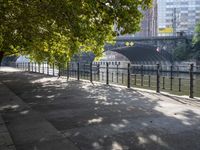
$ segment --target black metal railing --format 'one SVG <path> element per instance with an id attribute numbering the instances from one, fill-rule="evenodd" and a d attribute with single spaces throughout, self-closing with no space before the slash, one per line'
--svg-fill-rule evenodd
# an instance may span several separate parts
<path id="1" fill-rule="evenodd" d="M 63 76 L 68 78 L 66 79 L 73 78 L 79 80 L 83 79 L 86 80 L 102 82 L 108 85 L 111 84 L 115 84 L 127 86 L 129 88 L 133 87 L 154 90 L 157 92 L 166 92 L 178 95 L 187 95 L 191 98 L 196 97 L 200 97 L 200 66 L 194 66 L 193 64 L 186 66 L 180 66 L 158 65 L 160 64 L 152 65 L 142 65 L 126 64 L 125 66 L 119 65 L 114 65 L 107 63 L 104 65 L 89 63 L 82 63 L 72 62 L 68 63 L 67 68 L 57 68 L 54 64 L 50 65 L 47 63 L 37 63 L 32 62 L 28 63 L 17 63 L 16 67 L 23 70 L 36 73 L 40 73 L 55 76 Z"/>

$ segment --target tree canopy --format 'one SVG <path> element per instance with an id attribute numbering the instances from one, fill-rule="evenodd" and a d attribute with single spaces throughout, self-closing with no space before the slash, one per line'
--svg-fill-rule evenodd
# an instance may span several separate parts
<path id="1" fill-rule="evenodd" d="M 48 61 L 52 63 L 62 64 L 70 60 L 73 54 L 83 51 L 92 51 L 96 56 L 100 56 L 103 50 L 104 44 L 105 42 L 111 41 L 115 38 L 117 33 L 114 29 L 114 25 L 119 30 L 120 28 L 122 34 L 133 33 L 140 30 L 140 22 L 142 18 L 142 11 L 147 9 L 151 6 L 152 0 L 0 0 L 0 52 L 4 55 L 18 54 L 27 55 L 32 59 L 39 62 L 44 61 Z"/>
<path id="2" fill-rule="evenodd" d="M 195 35 L 193 39 L 193 44 L 194 46 L 193 51 L 193 55 L 195 59 L 200 60 L 200 22 L 199 22 L 196 27 L 195 34 Z"/>

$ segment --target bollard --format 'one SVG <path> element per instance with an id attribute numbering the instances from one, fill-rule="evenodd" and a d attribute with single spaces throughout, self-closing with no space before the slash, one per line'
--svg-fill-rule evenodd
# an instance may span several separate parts
<path id="1" fill-rule="evenodd" d="M 109 65 L 107 61 L 106 66 L 106 84 L 109 85 Z"/>
<path id="2" fill-rule="evenodd" d="M 193 72 L 194 66 L 192 63 L 190 66 L 190 93 L 189 97 L 192 98 L 194 98 L 194 88 L 193 90 L 194 86 L 194 77 Z"/>
<path id="3" fill-rule="evenodd" d="M 130 88 L 130 63 L 128 63 L 127 74 L 127 88 Z"/>
<path id="4" fill-rule="evenodd" d="M 161 65 L 157 64 L 157 80 L 156 84 L 157 84 L 156 88 L 156 92 L 159 93 L 160 91 L 160 66 Z"/>

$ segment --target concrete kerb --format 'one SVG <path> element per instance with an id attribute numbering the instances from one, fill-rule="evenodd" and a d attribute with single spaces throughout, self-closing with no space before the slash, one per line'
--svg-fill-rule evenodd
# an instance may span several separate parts
<path id="1" fill-rule="evenodd" d="M 66 150 L 66 148 L 70 150 L 78 150 L 78 148 L 70 141 L 62 136 L 60 132 L 47 121 L 43 118 L 41 114 L 33 110 L 17 96 L 11 91 L 2 83 L 0 81 L 0 95 L 1 99 L 0 106 L 0 111 L 3 117 L 6 118 L 6 123 L 8 130 L 5 129 L 5 124 L 0 115 L 0 149 L 3 150 L 13 150 L 17 149 L 24 150 L 31 150 L 35 149 L 40 150 L 48 150 L 52 149 Z M 1 131 L 6 131 L 4 135 Z M 14 148 L 13 142 L 16 146 Z M 2 127 L 1 129 L 1 125 L 3 125 Z"/>
<path id="2" fill-rule="evenodd" d="M 13 141 L 10 135 L 10 133 L 9 133 L 4 121 L 1 115 L 1 112 L 0 115 L 0 149 L 3 150 L 16 150 L 15 145 L 14 147 Z"/>
<path id="3" fill-rule="evenodd" d="M 0 108 L 0 148 L 2 150 L 16 150 L 15 145 L 14 147 L 13 141 L 8 130 L 5 122 L 2 116 L 3 111 Z M 1 102 L 0 105 L 0 106 L 3 106 L 2 105 L 3 98 L 2 96 L 2 92 L 0 91 Z M 2 85 L 0 82 L 0 87 L 2 87 Z M 3 107 L 1 107 L 0 107 L 1 108 Z M 4 108 L 5 110 L 5 107 Z"/>

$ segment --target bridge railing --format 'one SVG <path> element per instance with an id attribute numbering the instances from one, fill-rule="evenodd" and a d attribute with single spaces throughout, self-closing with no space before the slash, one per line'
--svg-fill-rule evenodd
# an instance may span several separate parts
<path id="1" fill-rule="evenodd" d="M 177 66 L 161 65 L 157 64 L 153 65 L 141 65 L 127 64 L 127 66 L 122 66 L 118 64 L 106 63 L 102 65 L 98 64 L 88 63 L 80 63 L 74 62 L 68 63 L 67 67 L 63 68 L 57 68 L 54 64 L 50 65 L 47 63 L 40 63 L 42 64 L 32 62 L 28 63 L 17 63 L 16 67 L 22 70 L 34 73 L 39 73 L 48 75 L 53 76 L 61 76 L 67 78 L 67 79 L 72 78 L 79 80 L 88 80 L 92 82 L 95 81 L 101 82 L 107 84 L 107 85 L 112 84 L 127 86 L 129 88 L 141 88 L 145 89 L 154 90 L 157 92 L 164 92 L 173 94 L 178 95 L 185 95 L 191 98 L 196 97 L 200 97 L 200 66 L 194 66 L 193 64 L 185 66 Z"/>

